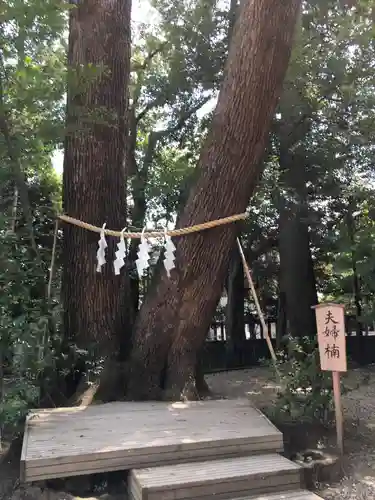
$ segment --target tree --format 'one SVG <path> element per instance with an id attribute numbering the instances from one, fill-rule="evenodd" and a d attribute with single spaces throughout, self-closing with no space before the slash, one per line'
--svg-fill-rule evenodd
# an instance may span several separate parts
<path id="1" fill-rule="evenodd" d="M 284 324 L 283 333 L 289 333 L 295 336 L 315 334 L 315 319 L 311 306 L 317 302 L 317 286 L 314 274 L 318 253 L 320 261 L 325 258 L 319 248 L 323 243 L 319 236 L 319 243 L 315 235 L 321 233 L 327 211 L 322 206 L 332 196 L 342 197 L 343 180 L 348 178 L 348 173 L 363 170 L 368 161 L 366 152 L 368 132 L 364 126 L 373 108 L 369 79 L 372 70 L 369 62 L 373 49 L 371 42 L 371 12 L 365 2 L 349 12 L 336 2 L 305 2 L 298 35 L 284 87 L 284 91 L 274 120 L 269 163 L 276 163 L 278 180 L 274 198 L 279 214 L 280 296 L 280 311 L 286 318 L 280 318 L 279 324 Z M 356 58 L 351 53 L 355 46 Z"/>
<path id="2" fill-rule="evenodd" d="M 209 136 L 199 161 L 201 172 L 179 219 L 178 226 L 184 227 L 244 211 L 261 172 L 261 165 L 269 127 L 287 68 L 295 25 L 300 5 L 299 0 L 285 0 L 276 4 L 268 0 L 249 0 L 244 3 L 234 31 L 224 77 Z M 130 362 L 129 395 L 142 398 L 160 396 L 160 387 L 165 388 L 167 396 L 176 397 L 194 387 L 194 377 L 198 351 L 201 347 L 220 296 L 237 230 L 235 226 L 227 227 L 176 239 L 176 255 L 177 267 L 170 280 L 160 268 L 153 290 L 148 295 L 136 323 Z"/>
<path id="3" fill-rule="evenodd" d="M 63 39 L 66 15 L 66 5 L 54 0 L 41 3 L 34 0 L 30 2 L 3 2 L 0 26 L 0 147 L 1 168 L 0 177 L 0 230 L 1 234 L 0 255 L 0 285 L 2 292 L 0 307 L 1 320 L 0 343 L 0 434 L 3 423 L 12 423 L 25 413 L 29 406 L 36 406 L 43 398 L 43 390 L 55 376 L 55 362 L 57 355 L 54 344 L 59 313 L 58 301 L 49 295 L 47 286 L 54 233 L 56 209 L 60 200 L 60 180 L 53 170 L 51 162 L 51 152 L 60 143 L 63 120 L 63 96 L 65 91 L 64 78 L 65 73 Z M 2 391 L 4 367 L 15 382 L 6 393 Z"/>
<path id="4" fill-rule="evenodd" d="M 111 227 L 122 228 L 126 226 L 126 177 L 125 152 L 127 131 L 128 83 L 130 68 L 130 0 L 118 0 L 110 2 L 103 0 L 86 0 L 71 9 L 68 60 L 68 95 L 63 185 L 63 210 L 75 218 L 101 226 L 105 222 Z M 64 228 L 63 256 L 64 262 L 62 281 L 65 335 L 68 340 L 76 342 L 79 347 L 90 350 L 95 347 L 95 353 L 108 354 L 113 352 L 117 333 L 125 342 L 129 334 L 120 329 L 124 327 L 126 315 L 126 294 L 125 273 L 116 277 L 110 265 L 104 267 L 102 274 L 96 273 L 92 257 L 96 252 L 98 235 L 67 224 Z M 112 238 L 109 242 L 108 253 L 113 255 L 115 242 Z"/>

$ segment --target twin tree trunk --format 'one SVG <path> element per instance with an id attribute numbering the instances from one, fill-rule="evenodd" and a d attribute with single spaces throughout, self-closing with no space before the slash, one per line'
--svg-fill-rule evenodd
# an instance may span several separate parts
<path id="1" fill-rule="evenodd" d="M 301 0 L 246 0 L 243 4 L 232 38 L 225 74 L 209 137 L 200 158 L 200 176 L 179 219 L 178 226 L 185 227 L 245 211 L 261 171 L 261 165 L 270 125 L 289 60 L 295 26 Z M 238 229 L 235 224 L 176 238 L 176 268 L 169 279 L 161 268 L 154 285 L 141 308 L 135 327 L 132 352 L 129 361 L 128 396 L 134 398 L 160 398 L 162 388 L 166 398 L 178 398 L 182 394 L 190 397 L 195 391 L 195 369 L 198 353 L 203 343 L 220 296 L 228 267 L 230 252 L 234 245 Z"/>
<path id="2" fill-rule="evenodd" d="M 130 68 L 130 28 L 131 0 L 84 0 L 71 9 L 68 62 L 69 70 L 67 121 L 63 182 L 63 206 L 65 214 L 101 227 L 105 221 L 109 228 L 123 228 L 126 224 L 126 178 L 124 165 L 127 130 L 127 92 Z M 80 348 L 93 348 L 93 354 L 110 354 L 118 347 L 118 335 L 125 336 L 123 329 L 126 322 L 126 273 L 115 277 L 112 265 L 115 240 L 108 238 L 110 261 L 103 267 L 102 274 L 97 273 L 95 257 L 99 235 L 66 223 L 64 227 L 63 251 L 64 261 L 62 284 L 66 338 L 75 342 Z"/>

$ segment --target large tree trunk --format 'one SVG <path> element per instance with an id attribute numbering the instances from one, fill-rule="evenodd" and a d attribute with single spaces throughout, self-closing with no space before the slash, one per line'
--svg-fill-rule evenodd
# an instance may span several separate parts
<path id="1" fill-rule="evenodd" d="M 128 82 L 130 67 L 130 26 L 131 0 L 83 0 L 71 9 L 68 63 L 71 72 L 68 86 L 67 131 L 65 146 L 63 185 L 63 202 L 64 212 L 75 218 L 99 226 L 106 222 L 108 228 L 121 229 L 126 225 L 125 166 L 125 154 L 127 131 Z M 102 269 L 102 273 L 96 273 L 96 257 L 98 234 L 67 224 L 64 228 L 63 252 L 64 260 L 62 283 L 64 310 L 64 325 L 66 338 L 74 340 L 79 347 L 90 348 L 100 356 L 109 354 L 118 348 L 117 333 L 125 340 L 129 333 L 124 331 L 125 319 L 126 278 L 124 272 L 119 276 L 114 275 L 113 264 L 116 240 L 108 237 L 107 263 Z"/>
<path id="2" fill-rule="evenodd" d="M 247 0 L 243 4 L 231 43 L 225 76 L 212 124 L 212 129 L 200 159 L 201 174 L 189 197 L 178 223 L 180 228 L 245 211 L 261 171 L 261 163 L 271 121 L 288 64 L 294 29 L 301 0 Z M 188 396 L 195 390 L 195 369 L 197 353 L 202 345 L 219 299 L 228 266 L 230 251 L 234 245 L 238 229 L 234 224 L 176 239 L 176 267 L 170 280 L 162 269 L 156 277 L 157 283 L 142 307 L 136 323 L 129 375 L 128 394 L 133 397 L 155 397 L 160 395 L 160 387 L 166 389 L 166 397 L 177 398 L 187 389 Z"/>
<path id="3" fill-rule="evenodd" d="M 308 336 L 316 335 L 316 326 L 315 313 L 311 307 L 317 304 L 316 284 L 313 263 L 310 247 L 310 240 L 305 208 L 292 203 L 289 207 L 283 207 L 280 212 L 280 226 L 279 241 L 280 263 L 280 296 L 285 297 L 285 304 L 287 324 L 287 332 L 294 337 Z"/>

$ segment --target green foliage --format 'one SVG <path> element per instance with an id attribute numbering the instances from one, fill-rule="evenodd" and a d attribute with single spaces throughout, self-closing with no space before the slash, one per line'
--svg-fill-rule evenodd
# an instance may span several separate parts
<path id="1" fill-rule="evenodd" d="M 360 293 L 365 300 L 361 300 L 362 312 L 361 318 L 367 325 L 375 320 L 375 289 L 374 285 L 375 271 L 373 256 L 375 248 L 375 221 L 374 190 L 370 187 L 359 184 L 356 188 L 351 190 L 344 199 L 335 202 L 335 208 L 342 216 L 333 227 L 332 249 L 328 256 L 332 263 L 327 268 L 330 278 L 329 285 L 326 290 L 327 298 L 336 297 L 346 304 L 348 312 L 355 313 L 355 308 L 353 292 L 353 282 L 356 274 L 359 281 Z"/>
<path id="2" fill-rule="evenodd" d="M 165 219 L 169 222 L 174 215 L 178 213 L 181 203 L 181 189 L 187 184 L 194 170 L 193 166 L 189 160 L 186 152 L 181 152 L 173 148 L 162 148 L 155 157 L 154 167 L 150 173 L 146 194 L 148 200 L 148 210 L 152 218 L 156 220 Z"/>
<path id="3" fill-rule="evenodd" d="M 273 416 L 276 420 L 312 423 L 310 422 L 330 423 L 332 415 L 332 381 L 330 373 L 321 371 L 319 359 L 319 353 L 316 340 L 305 338 L 298 339 L 286 338 L 286 351 L 278 354 L 278 366 L 282 376 L 282 389 L 278 394 L 276 403 L 272 410 Z"/>
<path id="4" fill-rule="evenodd" d="M 51 311 L 46 303 L 45 288 L 45 275 L 22 240 L 22 236 L 4 230 L 4 223 L 0 246 L 0 285 L 2 292 L 0 300 L 0 351 L 2 355 L 3 368 L 11 375 L 11 383 L 3 388 L 3 399 L 0 409 L 0 426 L 4 424 L 15 423 L 29 405 L 37 406 L 39 401 L 41 376 L 45 368 L 53 366 L 53 357 L 51 347 Z"/>
<path id="5" fill-rule="evenodd" d="M 15 0 L 2 5 L 2 15 L 0 21 L 0 71 L 1 91 L 0 112 L 2 127 L 0 133 L 0 155 L 2 166 L 0 173 L 0 236 L 0 358 L 0 427 L 16 424 L 30 406 L 37 406 L 48 382 L 49 374 L 54 372 L 58 340 L 59 312 L 55 294 L 59 283 L 53 282 L 51 301 L 47 296 L 48 268 L 50 264 L 55 223 L 54 217 L 61 204 L 61 189 L 60 180 L 52 168 L 51 153 L 63 140 L 65 76 L 65 52 L 64 31 L 67 19 L 67 4 L 56 0 L 22 2 Z M 27 200 L 20 196 L 19 186 L 20 179 L 24 179 Z M 4 122 L 9 137 L 4 136 Z M 20 171 L 18 179 L 15 170 L 15 165 Z M 32 248 L 32 236 L 37 248 Z M 32 221 L 27 221 L 29 210 Z"/>
<path id="6" fill-rule="evenodd" d="M 216 96 L 222 74 L 228 46 L 229 12 L 224 10 L 219 3 L 196 0 L 190 3 L 174 1 L 155 0 L 151 3 L 158 22 L 146 23 L 136 27 L 132 61 L 133 68 L 130 89 L 134 119 L 131 137 L 133 158 L 130 187 L 135 206 L 131 216 L 133 226 L 142 227 L 146 219 L 155 222 L 175 219 L 180 206 L 189 188 L 193 165 L 197 160 L 202 140 L 201 111 Z"/>

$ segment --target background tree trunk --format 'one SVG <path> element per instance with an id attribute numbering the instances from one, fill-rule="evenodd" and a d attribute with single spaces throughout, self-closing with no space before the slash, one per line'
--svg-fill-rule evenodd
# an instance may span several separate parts
<path id="1" fill-rule="evenodd" d="M 277 317 L 276 332 L 276 349 L 280 349 L 283 337 L 287 334 L 287 327 L 286 308 L 286 304 L 285 293 L 279 290 L 278 299 Z"/>
<path id="2" fill-rule="evenodd" d="M 70 18 L 68 103 L 63 182 L 63 204 L 64 212 L 75 218 L 100 226 L 106 221 L 108 227 L 122 229 L 126 224 L 126 195 L 125 153 L 127 130 L 128 83 L 130 67 L 130 24 L 131 0 L 84 0 L 71 10 Z M 116 333 L 125 340 L 129 333 L 124 330 L 126 313 L 125 306 L 126 294 L 125 273 L 115 277 L 112 263 L 117 242 L 112 238 L 108 238 L 107 263 L 100 274 L 96 272 L 96 256 L 98 235 L 71 225 L 65 225 L 63 247 L 64 262 L 62 282 L 65 333 L 67 338 L 75 341 L 79 347 L 92 348 L 100 356 L 114 351 L 118 346 Z"/>
<path id="3" fill-rule="evenodd" d="M 363 336 L 362 313 L 362 302 L 360 280 L 357 268 L 356 245 L 355 237 L 356 227 L 353 215 L 356 208 L 356 200 L 352 197 L 350 197 L 348 211 L 346 215 L 346 221 L 347 229 L 350 245 L 351 264 L 353 276 L 353 295 L 356 317 L 356 336 Z"/>
<path id="4" fill-rule="evenodd" d="M 227 347 L 227 355 L 229 359 L 229 366 L 237 366 L 241 364 L 242 360 L 242 355 L 246 339 L 245 334 L 245 317 L 244 301 L 245 297 L 244 280 L 244 271 L 237 245 L 232 252 L 229 268 L 228 279 L 228 300 L 226 308 L 226 319 L 225 324 L 227 339 L 226 345 Z"/>
<path id="5" fill-rule="evenodd" d="M 316 335 L 316 325 L 315 314 L 311 307 L 317 303 L 317 296 L 314 270 L 310 247 L 310 240 L 306 218 L 303 213 L 303 207 L 294 204 L 289 207 L 282 208 L 280 212 L 279 250 L 280 254 L 280 286 L 281 292 L 285 298 L 285 303 L 287 326 L 287 333 L 295 337 Z"/>
<path id="6" fill-rule="evenodd" d="M 295 25 L 301 1 L 297 0 L 249 0 L 244 2 L 231 43 L 224 81 L 214 115 L 211 132 L 200 159 L 201 174 L 196 185 L 192 190 L 178 223 L 180 228 L 244 211 L 258 180 L 268 132 L 288 64 Z M 157 285 L 145 300 L 136 323 L 127 394 L 135 398 L 157 397 L 161 386 L 166 390 L 166 397 L 177 398 L 183 393 L 190 397 L 195 392 L 195 370 L 197 354 L 203 343 L 220 296 L 238 228 L 234 224 L 176 239 L 176 267 L 170 280 L 162 269 L 157 276 Z"/>

